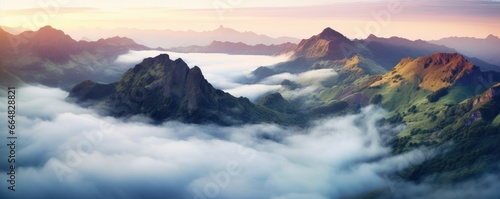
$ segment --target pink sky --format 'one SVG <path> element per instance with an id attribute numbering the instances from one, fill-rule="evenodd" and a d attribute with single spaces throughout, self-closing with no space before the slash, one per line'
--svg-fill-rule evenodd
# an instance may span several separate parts
<path id="1" fill-rule="evenodd" d="M 270 2 L 263 0 L 200 0 L 166 1 L 161 2 L 146 0 L 139 1 L 123 0 L 111 0 L 103 2 L 96 0 L 81 1 L 63 0 L 50 0 L 44 1 L 30 0 L 19 2 L 0 0 L 0 25 L 15 27 L 21 26 L 27 29 L 35 29 L 47 25 L 51 25 L 57 28 L 74 32 L 98 28 L 110 29 L 121 28 L 188 30 L 204 31 L 216 29 L 220 24 L 240 31 L 250 31 L 275 37 L 282 36 L 289 36 L 301 38 L 307 38 L 317 33 L 326 27 L 331 27 L 351 38 L 364 38 L 370 34 L 374 34 L 382 37 L 399 36 L 411 39 L 421 39 L 428 40 L 451 36 L 467 36 L 483 38 L 490 34 L 500 36 L 500 2 L 496 1 L 480 1 L 452 0 L 432 1 L 428 0 L 412 1 L 381 0 L 377 1 L 342 1 L 312 0 L 307 2 L 295 0 L 278 0 Z"/>

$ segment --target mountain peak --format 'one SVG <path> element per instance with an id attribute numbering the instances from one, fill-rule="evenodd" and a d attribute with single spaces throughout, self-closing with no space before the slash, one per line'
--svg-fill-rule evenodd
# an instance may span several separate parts
<path id="1" fill-rule="evenodd" d="M 486 38 L 486 40 L 499 40 L 500 38 L 492 34 L 489 34 Z"/>
<path id="2" fill-rule="evenodd" d="M 49 25 L 39 28 L 39 31 L 58 31 L 58 30 Z"/>
<path id="3" fill-rule="evenodd" d="M 54 42 L 59 43 L 63 42 L 76 43 L 76 41 L 72 39 L 69 35 L 66 34 L 61 30 L 56 29 L 50 26 L 45 26 L 34 32 L 35 34 L 34 39 L 33 37 L 32 41 L 36 41 L 37 40 L 42 41 L 46 43 Z"/>
<path id="4" fill-rule="evenodd" d="M 316 58 L 332 60 L 339 60 L 351 57 L 355 52 L 347 52 L 346 49 L 354 46 L 353 42 L 346 37 L 340 33 L 328 27 L 327 26 L 320 34 L 312 36 L 311 38 L 302 40 L 294 51 L 295 58 L 303 57 L 306 58 Z"/>
<path id="5" fill-rule="evenodd" d="M 318 36 L 319 38 L 331 41 L 338 39 L 348 39 L 345 36 L 329 27 L 326 27 Z"/>
<path id="6" fill-rule="evenodd" d="M 131 43 L 135 43 L 132 39 L 125 37 L 114 36 L 114 37 L 107 38 L 103 39 L 99 39 L 98 42 L 101 42 L 113 44 L 125 43 L 129 44 Z"/>
<path id="7" fill-rule="evenodd" d="M 378 39 L 378 37 L 373 34 L 371 34 L 367 37 L 367 41 L 368 40 Z"/>
<path id="8" fill-rule="evenodd" d="M 405 58 L 400 61 L 400 63 L 395 66 L 391 73 L 387 73 L 380 81 L 371 85 L 374 86 L 389 82 L 389 85 L 398 85 L 403 81 L 419 81 L 419 87 L 429 90 L 435 91 L 448 86 L 460 84 L 467 84 L 476 80 L 481 73 L 478 67 L 465 59 L 463 55 L 456 53 L 437 53 L 427 56 L 419 57 L 415 59 L 409 58 Z"/>
<path id="9" fill-rule="evenodd" d="M 58 37 L 69 37 L 69 38 L 71 37 L 67 35 L 61 30 L 56 29 L 50 26 L 45 26 L 36 31 L 37 35 L 38 35 L 42 37 L 53 37 L 51 38 Z"/>
<path id="10" fill-rule="evenodd" d="M 435 53 L 429 56 L 431 57 L 426 60 L 431 63 L 428 64 L 443 65 L 441 64 L 454 63 L 461 64 L 462 67 L 463 65 L 463 63 L 467 63 L 468 62 L 466 58 L 461 54 L 457 53 Z"/>
<path id="11" fill-rule="evenodd" d="M 222 32 L 233 31 L 237 31 L 231 28 L 226 27 L 222 25 L 218 25 L 220 26 L 213 31 L 218 32 Z"/>

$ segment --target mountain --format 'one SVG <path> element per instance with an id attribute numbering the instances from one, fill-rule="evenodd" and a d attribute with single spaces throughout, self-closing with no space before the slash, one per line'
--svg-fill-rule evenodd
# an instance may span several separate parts
<path id="1" fill-rule="evenodd" d="M 275 45 L 265 45 L 261 44 L 255 45 L 248 45 L 241 42 L 235 43 L 231 42 L 214 41 L 207 46 L 197 46 L 197 45 L 182 47 L 176 47 L 168 49 L 169 51 L 185 53 L 224 53 L 228 54 L 251 55 L 276 55 L 285 53 L 295 48 L 297 45 L 289 42 L 281 44 Z"/>
<path id="2" fill-rule="evenodd" d="M 116 36 L 114 37 L 103 39 L 102 38 L 96 41 L 96 43 L 103 44 L 105 44 L 113 46 L 124 46 L 129 48 L 140 49 L 148 49 L 148 48 L 142 45 L 138 44 L 133 40 L 129 38 L 125 37 L 120 37 Z"/>
<path id="3" fill-rule="evenodd" d="M 248 81 L 255 82 L 274 74 L 288 72 L 294 74 L 301 73 L 306 71 L 313 70 L 320 68 L 331 68 L 338 67 L 338 63 L 333 61 L 337 61 L 346 60 L 357 54 L 358 50 L 351 51 L 357 44 L 350 40 L 340 33 L 330 28 L 325 28 L 320 34 L 312 36 L 308 39 L 304 39 L 298 44 L 296 48 L 290 51 L 291 55 L 291 59 L 288 61 L 274 65 L 274 66 L 258 68 L 256 71 L 252 72 L 253 79 Z M 262 73 L 263 70 L 270 71 L 272 70 L 273 72 Z M 265 68 L 271 69 L 269 70 L 263 68 Z"/>
<path id="4" fill-rule="evenodd" d="M 149 48 L 139 44 L 128 38 L 123 38 L 117 37 L 99 40 L 94 42 L 80 41 L 76 41 L 62 31 L 53 28 L 49 26 L 45 26 L 36 31 L 26 31 L 17 35 L 13 35 L 0 29 L 0 54 L 2 58 L 0 61 L 0 69 L 4 71 L 1 77 L 7 74 L 27 83 L 35 83 L 67 89 L 84 80 L 92 77 L 97 81 L 109 82 L 111 80 L 116 80 L 123 71 L 114 62 L 119 55 L 126 53 L 130 50 L 148 50 Z"/>
<path id="5" fill-rule="evenodd" d="M 313 58 L 316 59 L 337 60 L 346 58 L 350 58 L 354 53 L 348 50 L 349 47 L 354 46 L 354 43 L 346 37 L 340 33 L 330 28 L 325 28 L 320 34 L 312 36 L 311 38 L 302 40 L 294 51 L 293 55 L 295 59 L 300 58 L 304 58 L 309 59 Z"/>
<path id="6" fill-rule="evenodd" d="M 445 38 L 438 40 L 428 41 L 431 43 L 448 46 L 455 49 L 459 52 L 469 56 L 477 58 L 492 64 L 500 66 L 500 39 L 496 36 L 490 34 L 485 38 L 459 37 L 451 37 Z"/>
<path id="7" fill-rule="evenodd" d="M 442 45 L 433 44 L 422 40 L 417 40 L 413 41 L 403 38 L 396 37 L 386 38 L 377 37 L 373 34 L 363 40 L 350 40 L 340 33 L 330 28 L 326 28 L 322 32 L 307 39 L 302 40 L 295 49 L 291 50 L 292 56 L 291 60 L 268 67 L 269 69 L 274 70 L 270 75 L 286 72 L 295 74 L 320 68 L 343 68 L 342 64 L 348 64 L 347 60 L 351 59 L 356 56 L 363 62 L 364 60 L 364 71 L 368 74 L 379 74 L 391 69 L 398 64 L 401 59 L 410 57 L 415 58 L 436 53 L 456 53 L 457 51 Z M 493 65 L 473 57 L 463 56 L 473 62 L 484 71 L 491 70 L 500 71 L 500 66 Z M 256 82 L 267 77 L 257 73 L 259 71 L 254 71 L 249 82 Z M 382 71 L 379 66 L 383 67 Z"/>
<path id="8" fill-rule="evenodd" d="M 242 82 L 254 83 L 273 75 L 281 73 L 288 73 L 297 74 L 312 70 L 331 68 L 337 70 L 351 70 L 357 72 L 356 77 L 352 77 L 348 79 L 358 78 L 364 75 L 370 74 L 382 74 L 387 71 L 386 66 L 381 66 L 375 59 L 372 53 L 358 40 L 352 41 L 340 33 L 328 27 L 323 30 L 322 32 L 307 39 L 302 40 L 295 49 L 291 50 L 292 58 L 288 61 L 267 67 L 260 67 L 251 73 L 250 77 Z"/>
<path id="9" fill-rule="evenodd" d="M 424 181 L 442 185 L 451 185 L 489 173 L 498 173 L 500 130 L 500 98 L 499 92 L 500 72 L 484 71 L 481 65 L 469 57 L 458 53 L 453 49 L 419 40 L 412 41 L 401 38 L 378 38 L 372 35 L 365 40 L 351 40 L 328 27 L 317 35 L 301 41 L 293 51 L 293 60 L 267 67 L 260 67 L 253 72 L 250 82 L 257 83 L 270 76 L 286 73 L 287 80 L 283 80 L 279 92 L 263 96 L 256 105 L 243 98 L 236 98 L 212 87 L 204 78 L 198 67 L 189 68 L 182 60 L 172 60 L 166 55 L 146 59 L 125 73 L 119 81 L 111 84 L 102 84 L 89 81 L 83 82 L 72 89 L 69 98 L 85 106 L 92 106 L 116 116 L 146 115 L 158 122 L 174 120 L 192 123 L 212 123 L 228 125 L 262 122 L 275 122 L 281 124 L 296 124 L 305 119 L 327 117 L 360 111 L 361 107 L 371 104 L 382 107 L 388 112 L 387 117 L 378 122 L 382 126 L 405 126 L 397 136 L 388 136 L 387 144 L 395 155 L 417 150 L 431 149 L 434 153 L 421 163 L 410 165 L 400 172 L 389 174 L 416 184 Z M 305 81 L 300 78 L 314 76 L 314 81 Z M 333 73 L 320 77 L 323 72 Z"/>
<path id="10" fill-rule="evenodd" d="M 239 31 L 221 25 L 216 29 L 208 31 L 195 31 L 191 30 L 185 31 L 176 31 L 167 29 L 163 30 L 147 30 L 127 28 L 111 29 L 101 29 L 87 30 L 84 32 L 70 32 L 70 34 L 81 38 L 86 37 L 94 40 L 103 37 L 112 37 L 117 35 L 130 38 L 140 43 L 153 48 L 161 47 L 166 49 L 181 46 L 191 46 L 193 45 L 204 46 L 208 45 L 214 41 L 231 42 L 236 43 L 241 42 L 250 45 L 256 45 L 260 44 L 267 45 L 277 45 L 289 42 L 292 43 L 297 43 L 301 40 L 291 37 L 272 37 L 248 31 Z"/>
<path id="11" fill-rule="evenodd" d="M 313 112 L 325 113 L 332 115 L 344 114 L 348 111 L 357 111 L 361 107 L 370 104 L 376 104 L 388 111 L 387 117 L 380 121 L 381 124 L 396 125 L 404 124 L 405 128 L 388 143 L 391 147 L 393 154 L 402 154 L 416 149 L 429 148 L 435 150 L 436 155 L 430 157 L 422 163 L 416 164 L 398 173 L 390 174 L 417 184 L 424 181 L 429 181 L 437 185 L 448 185 L 460 182 L 490 173 L 497 173 L 500 157 L 497 145 L 500 140 L 500 73 L 492 71 L 483 72 L 472 62 L 462 55 L 457 53 L 433 53 L 435 54 L 414 58 L 404 58 L 391 70 L 384 74 L 378 74 L 366 75 L 359 78 L 351 78 L 358 76 L 356 70 L 340 70 L 338 78 L 344 81 L 336 81 L 332 87 L 315 91 L 311 96 L 325 102 L 316 108 L 312 107 Z"/>
<path id="12" fill-rule="evenodd" d="M 37 32 L 27 31 L 20 34 L 19 37 L 27 38 L 26 42 L 21 42 L 17 49 L 20 53 L 27 54 L 31 53 L 37 56 L 48 59 L 53 62 L 60 63 L 66 62 L 70 57 L 70 55 L 80 53 L 84 50 L 78 44 L 77 46 L 78 42 L 74 40 L 68 35 L 63 32 L 63 31 L 55 29 L 49 26 L 41 27 Z"/>
<path id="13" fill-rule="evenodd" d="M 269 122 L 297 124 L 298 118 L 288 118 L 285 114 L 260 106 L 252 104 L 247 98 L 237 98 L 215 88 L 206 80 L 198 67 L 189 68 L 182 59 L 171 60 L 166 53 L 153 58 L 147 58 L 125 73 L 118 82 L 107 84 L 101 84 L 90 81 L 86 81 L 77 85 L 72 89 L 68 98 L 87 106 L 96 106 L 101 110 L 107 110 L 107 114 L 117 116 L 144 115 L 150 117 L 158 122 L 173 120 L 190 123 L 215 123 L 221 125 L 235 125 L 248 123 Z"/>
<path id="14" fill-rule="evenodd" d="M 7 32 L 0 28 L 0 53 L 5 54 L 11 51 L 12 51 L 11 45 L 12 47 L 11 40 L 11 35 Z"/>
<path id="15" fill-rule="evenodd" d="M 7 32 L 11 34 L 17 35 L 18 34 L 23 32 L 27 30 L 25 27 L 20 26 L 14 27 L 4 26 L 0 25 L 0 29 L 2 29 Z"/>
<path id="16" fill-rule="evenodd" d="M 412 58 L 406 58 L 401 60 L 400 63 L 395 66 L 390 73 L 383 75 L 381 80 L 373 84 L 372 86 L 376 86 L 387 83 L 391 86 L 397 85 L 401 83 L 403 79 L 412 82 L 417 82 L 419 87 L 429 90 L 434 91 L 457 84 L 474 84 L 482 74 L 478 67 L 474 65 L 474 63 L 467 61 L 461 54 L 455 53 L 436 53 L 429 56 L 419 57 L 414 59 Z"/>

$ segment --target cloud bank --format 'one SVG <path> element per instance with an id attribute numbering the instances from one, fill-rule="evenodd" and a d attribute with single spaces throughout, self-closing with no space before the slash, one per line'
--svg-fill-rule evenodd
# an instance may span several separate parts
<path id="1" fill-rule="evenodd" d="M 17 116 L 19 139 L 18 149 L 17 192 L 0 192 L 2 198 L 175 198 L 333 198 L 353 196 L 375 189 L 389 189 L 385 175 L 421 162 L 425 159 L 415 151 L 397 156 L 390 156 L 390 150 L 385 144 L 394 134 L 400 131 L 400 127 L 377 126 L 375 122 L 387 113 L 378 107 L 367 107 L 358 114 L 318 120 L 309 129 L 298 129 L 271 124 L 261 124 L 227 127 L 212 125 L 191 125 L 172 121 L 157 125 L 145 123 L 143 118 L 132 118 L 126 121 L 97 115 L 93 110 L 81 108 L 65 101 L 66 92 L 58 89 L 42 87 L 18 88 L 18 103 L 20 107 Z M 0 156 L 6 157 L 6 146 L 2 145 Z M 6 174 L 7 168 L 3 166 L 0 171 Z M 7 114 L 3 106 L 0 114 Z M 6 132 L 6 127 L 2 125 L 1 130 Z M 5 98 L 1 98 L 1 103 L 5 103 Z"/>

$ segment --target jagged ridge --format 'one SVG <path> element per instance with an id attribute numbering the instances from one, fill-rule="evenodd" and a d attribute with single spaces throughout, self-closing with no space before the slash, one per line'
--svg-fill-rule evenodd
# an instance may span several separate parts
<path id="1" fill-rule="evenodd" d="M 87 81 L 75 86 L 70 93 L 69 98 L 86 105 L 97 105 L 108 110 L 108 114 L 119 116 L 126 116 L 140 114 L 148 116 L 159 122 L 167 120 L 176 120 L 191 123 L 213 123 L 224 125 L 265 122 L 287 123 L 287 118 L 282 114 L 263 107 L 252 104 L 247 98 L 237 98 L 215 88 L 206 80 L 198 67 L 189 68 L 182 59 L 171 60 L 166 53 L 153 58 L 147 58 L 142 62 L 126 72 L 119 81 L 113 84 L 99 84 Z"/>

